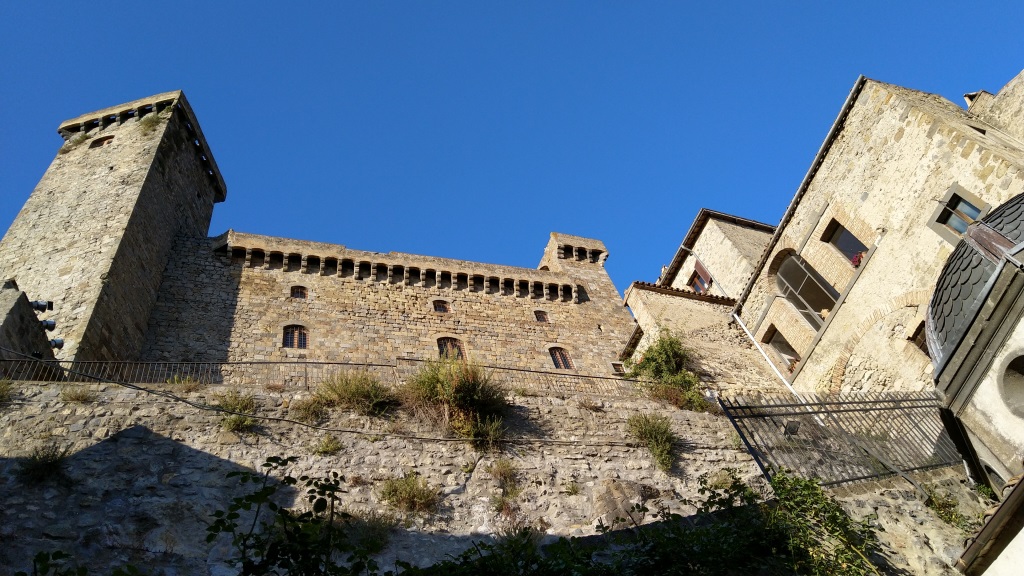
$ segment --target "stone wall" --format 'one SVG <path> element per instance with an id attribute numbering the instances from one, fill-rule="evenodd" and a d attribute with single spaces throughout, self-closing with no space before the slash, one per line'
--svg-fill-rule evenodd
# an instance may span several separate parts
<path id="1" fill-rule="evenodd" d="M 1011 147 L 992 130 L 977 130 L 978 120 L 942 98 L 867 80 L 781 233 L 742 308 L 742 320 L 760 341 L 772 325 L 799 351 L 802 360 L 791 377 L 797 389 L 882 391 L 899 388 L 906 390 L 931 388 L 930 376 L 923 371 L 920 349 L 904 345 L 915 329 L 905 323 L 919 316 L 917 307 L 925 305 L 953 244 L 929 225 L 936 216 L 939 203 L 951 189 L 963 190 L 993 207 L 1024 191 L 1021 150 Z M 777 298 L 776 271 L 787 254 L 798 254 L 845 298 L 823 314 L 825 324 L 820 334 L 783 298 Z M 872 250 L 857 268 L 827 241 L 825 231 L 832 219 L 838 221 Z M 882 336 L 889 341 L 880 345 L 889 356 L 857 361 L 858 366 L 880 361 L 893 367 L 886 371 L 863 370 L 851 379 L 846 373 L 854 354 L 883 354 L 882 350 L 865 345 L 870 338 Z"/>
<path id="2" fill-rule="evenodd" d="M 700 299 L 694 295 L 660 287 L 645 288 L 635 283 L 627 292 L 626 300 L 644 335 L 635 348 L 634 358 L 638 358 L 649 345 L 656 341 L 664 330 L 679 338 L 691 353 L 695 369 L 704 385 L 723 394 L 730 395 L 756 393 L 786 393 L 785 388 L 767 365 L 764 358 L 731 318 L 732 303 Z"/>
<path id="3" fill-rule="evenodd" d="M 3 314 L 0 326 L 0 359 L 16 361 L 34 357 L 43 360 L 53 360 L 54 358 L 47 334 L 24 292 L 21 292 L 13 281 L 9 281 L 0 288 L 0 314 Z M 0 364 L 0 379 L 18 376 L 7 372 L 15 367 Z"/>
<path id="4" fill-rule="evenodd" d="M 439 337 L 459 338 L 468 357 L 479 363 L 541 370 L 553 369 L 550 347 L 563 347 L 571 356 L 575 373 L 607 375 L 634 324 L 602 265 L 607 252 L 598 241 L 553 234 L 544 263 L 546 271 L 397 253 L 384 254 L 349 249 L 343 246 L 229 232 L 224 237 L 205 241 L 180 235 L 151 319 L 143 357 L 148 360 L 179 361 L 254 361 L 294 359 L 388 363 L 399 357 L 437 358 Z M 309 340 L 305 349 L 283 347 L 283 329 L 291 324 L 306 327 Z M 581 259 L 569 251 L 567 241 L 590 247 Z M 303 286 L 306 297 L 292 298 L 292 287 Z M 435 312 L 435 300 L 446 302 L 449 312 Z M 539 321 L 536 312 L 546 313 L 546 321 Z"/>
<path id="5" fill-rule="evenodd" d="M 753 273 L 764 249 L 771 237 L 771 233 L 742 226 L 710 217 L 692 248 L 692 254 L 688 256 L 671 284 L 673 288 L 688 289 L 688 283 L 695 270 L 695 255 L 713 276 L 713 282 L 709 293 L 731 298 L 737 298 Z"/>
<path id="6" fill-rule="evenodd" d="M 214 201 L 223 199 L 223 185 L 182 94 L 167 93 L 98 112 L 61 124 L 61 132 L 67 140 L 0 243 L 0 276 L 12 277 L 34 298 L 54 301 L 55 309 L 48 317 L 56 320 L 66 344 L 57 357 L 84 360 L 134 359 L 139 354 L 150 312 L 176 233 L 206 235 Z"/>
<path id="7" fill-rule="evenodd" d="M 696 496 L 697 477 L 728 467 L 738 468 L 745 479 L 758 474 L 724 417 L 677 410 L 630 395 L 552 395 L 540 380 L 515 385 L 512 415 L 507 419 L 514 441 L 500 454 L 475 453 L 464 441 L 446 438 L 430 423 L 405 412 L 390 420 L 364 417 L 336 409 L 322 426 L 342 442 L 340 453 L 317 457 L 309 451 L 327 432 L 280 421 L 263 421 L 257 434 L 238 436 L 220 428 L 221 415 L 114 385 L 85 385 L 98 394 L 94 403 L 64 403 L 58 385 L 23 385 L 15 402 L 0 412 L 0 537 L 4 542 L 0 564 L 21 570 L 35 551 L 59 549 L 71 552 L 96 569 L 132 562 L 151 570 L 162 569 L 185 574 L 227 574 L 228 542 L 205 543 L 205 528 L 214 510 L 222 509 L 239 490 L 225 473 L 258 468 L 268 455 L 299 455 L 299 462 L 287 471 L 294 476 L 338 471 L 345 475 L 345 508 L 354 512 L 396 512 L 380 499 L 381 482 L 411 472 L 417 473 L 442 495 L 439 513 L 426 518 L 412 518 L 395 532 L 392 546 L 381 558 L 387 567 L 395 556 L 419 564 L 436 562 L 495 532 L 506 521 L 491 502 L 500 490 L 486 468 L 499 456 L 509 457 L 518 469 L 523 493 L 514 500 L 521 516 L 551 535 L 593 535 L 598 518 L 608 524 L 640 498 L 684 514 L 691 512 L 680 500 Z M 665 414 L 681 439 L 678 464 L 669 474 L 655 468 L 646 450 L 628 443 L 625 419 L 639 412 Z M 27 486 L 17 475 L 19 463 L 35 448 L 50 443 L 73 449 L 62 478 Z M 290 418 L 290 404 L 310 394 L 304 388 L 268 389 L 240 386 L 258 397 L 261 416 Z M 224 387 L 212 386 L 190 393 L 165 386 L 197 403 L 210 403 Z"/>

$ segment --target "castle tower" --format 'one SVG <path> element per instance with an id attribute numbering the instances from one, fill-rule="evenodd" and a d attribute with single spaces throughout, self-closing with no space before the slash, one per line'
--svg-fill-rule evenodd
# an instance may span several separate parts
<path id="1" fill-rule="evenodd" d="M 226 186 L 184 94 L 177 90 L 87 114 L 61 123 L 58 130 L 65 142 L 0 243 L 0 278 L 13 278 L 32 299 L 54 301 L 54 310 L 46 316 L 57 321 L 57 333 L 66 341 L 57 358 L 83 360 L 130 360 L 138 357 L 150 315 L 176 235 L 207 236 L 214 203 L 225 200 Z"/>

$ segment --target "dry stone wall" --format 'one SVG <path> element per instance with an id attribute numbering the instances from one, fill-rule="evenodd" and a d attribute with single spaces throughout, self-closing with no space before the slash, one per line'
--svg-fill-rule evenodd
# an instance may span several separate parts
<path id="1" fill-rule="evenodd" d="M 263 421 L 259 433 L 239 436 L 220 428 L 221 415 L 113 385 L 86 385 L 98 394 L 94 403 L 62 402 L 59 385 L 23 385 L 15 402 L 0 413 L 0 537 L 4 542 L 0 565 L 23 569 L 35 550 L 70 550 L 96 569 L 129 562 L 182 574 L 226 574 L 230 547 L 226 541 L 204 542 L 205 527 L 214 510 L 223 508 L 239 488 L 224 476 L 227 472 L 258 468 L 268 455 L 287 454 L 301 457 L 288 473 L 320 475 L 333 470 L 346 475 L 344 502 L 349 511 L 397 513 L 380 499 L 381 482 L 413 471 L 442 495 L 438 514 L 415 519 L 395 532 L 393 546 L 380 557 L 386 566 L 395 557 L 425 565 L 468 548 L 473 540 L 485 539 L 508 521 L 491 502 L 501 492 L 486 468 L 499 456 L 514 462 L 523 492 L 513 500 L 520 516 L 551 535 L 592 535 L 599 518 L 608 524 L 640 499 L 685 514 L 692 511 L 680 503 L 683 498 L 696 497 L 697 477 L 731 466 L 750 480 L 758 473 L 723 417 L 677 410 L 633 396 L 547 395 L 536 387 L 517 387 L 508 423 L 515 441 L 501 454 L 478 454 L 462 441 L 442 438 L 433 425 L 404 413 L 392 420 L 368 418 L 335 409 L 324 424 L 343 445 L 336 455 L 315 457 L 309 450 L 327 433 L 281 421 Z M 625 429 L 628 416 L 641 412 L 666 415 L 681 439 L 677 466 L 667 474 L 655 468 L 646 450 L 628 443 Z M 27 486 L 17 475 L 19 464 L 33 448 L 50 443 L 73 448 L 62 478 Z M 262 416 L 290 418 L 294 402 L 310 395 L 303 387 L 276 391 L 240 386 L 256 395 Z M 225 387 L 212 386 L 190 393 L 166 386 L 196 403 L 210 403 Z"/>

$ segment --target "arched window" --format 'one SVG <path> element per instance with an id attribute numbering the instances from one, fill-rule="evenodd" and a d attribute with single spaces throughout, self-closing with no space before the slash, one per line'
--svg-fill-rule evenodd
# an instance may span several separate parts
<path id="1" fill-rule="evenodd" d="M 290 296 L 293 298 L 305 299 L 307 296 L 307 291 L 306 287 L 302 286 L 292 286 L 290 290 Z"/>
<path id="2" fill-rule="evenodd" d="M 284 327 L 283 342 L 283 347 L 290 348 L 306 349 L 308 346 L 308 333 L 306 327 L 299 325 L 289 325 Z"/>
<path id="3" fill-rule="evenodd" d="M 562 369 L 573 369 L 574 367 L 571 359 L 568 353 L 565 349 L 558 347 L 551 347 L 549 350 L 555 368 Z"/>
<path id="4" fill-rule="evenodd" d="M 837 291 L 816 272 L 812 266 L 797 255 L 789 254 L 779 267 L 776 279 L 778 288 L 782 296 L 788 300 L 816 331 L 820 329 L 824 319 L 828 317 L 834 307 L 839 295 Z"/>
<path id="5" fill-rule="evenodd" d="M 443 300 L 433 300 L 433 311 L 441 313 L 449 313 L 451 310 L 450 306 L 448 302 Z"/>
<path id="6" fill-rule="evenodd" d="M 545 323 L 549 322 L 548 314 L 542 310 L 535 310 L 535 318 L 537 322 Z"/>
<path id="7" fill-rule="evenodd" d="M 449 337 L 438 338 L 438 345 L 439 355 L 441 358 L 460 359 L 464 358 L 464 351 L 461 341 L 455 338 Z"/>

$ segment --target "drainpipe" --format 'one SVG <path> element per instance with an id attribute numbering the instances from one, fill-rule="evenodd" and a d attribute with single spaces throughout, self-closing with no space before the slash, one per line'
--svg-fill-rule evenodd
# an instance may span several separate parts
<path id="1" fill-rule="evenodd" d="M 767 354 L 763 348 L 748 329 L 737 314 L 733 313 L 732 317 L 742 329 L 750 340 L 762 355 L 779 379 L 792 394 L 802 403 L 806 403 L 795 390 Z"/>

